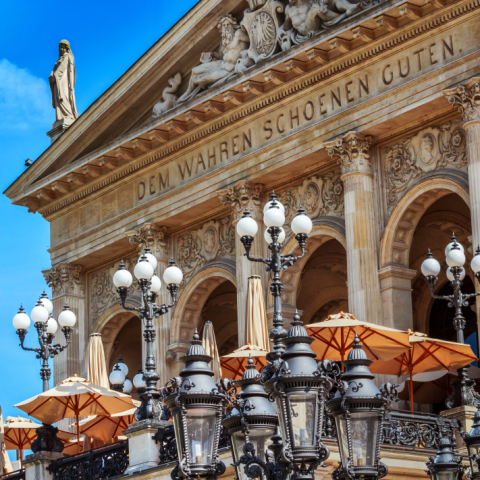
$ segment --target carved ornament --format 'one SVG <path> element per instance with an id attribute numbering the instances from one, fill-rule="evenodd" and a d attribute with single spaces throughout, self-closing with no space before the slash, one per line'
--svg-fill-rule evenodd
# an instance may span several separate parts
<path id="1" fill-rule="evenodd" d="M 253 217 L 259 219 L 263 219 L 263 208 L 261 200 L 261 195 L 263 188 L 263 184 L 256 184 L 246 181 L 241 181 L 233 186 L 230 186 L 223 190 L 217 192 L 221 202 L 225 205 L 230 205 L 233 214 L 235 223 L 241 218 L 245 210 L 248 209 Z"/>
<path id="2" fill-rule="evenodd" d="M 162 99 L 155 105 L 153 109 L 153 113 L 152 117 L 156 118 L 160 116 L 165 112 L 173 108 L 178 98 L 175 94 L 182 82 L 182 77 L 180 71 L 173 77 L 168 80 L 169 85 L 163 90 Z"/>
<path id="3" fill-rule="evenodd" d="M 168 260 L 168 245 L 166 239 L 168 232 L 168 228 L 164 226 L 158 227 L 152 223 L 146 223 L 141 226 L 137 227 L 132 231 L 126 232 L 126 236 L 128 237 L 130 244 L 138 246 L 137 247 L 140 254 L 147 245 L 158 260 L 161 259 Z"/>
<path id="4" fill-rule="evenodd" d="M 65 262 L 60 262 L 60 263 L 48 270 L 42 271 L 46 282 L 52 289 L 52 297 L 54 298 L 66 294 L 83 296 L 85 291 L 84 284 L 84 276 L 82 272 L 82 268 L 80 265 L 76 265 Z"/>
<path id="5" fill-rule="evenodd" d="M 340 164 L 343 176 L 350 173 L 363 172 L 372 173 L 372 166 L 369 151 L 370 146 L 373 140 L 371 136 L 366 136 L 354 131 L 350 131 L 342 138 L 337 138 L 332 141 L 323 143 L 327 150 L 328 154 Z"/>
<path id="6" fill-rule="evenodd" d="M 402 141 L 386 147 L 382 152 L 388 209 L 390 213 L 402 196 L 411 186 L 413 181 L 424 174 L 451 166 L 461 169 L 465 169 L 467 164 L 465 132 L 462 127 L 461 118 L 436 126 L 429 127 Z"/>
<path id="7" fill-rule="evenodd" d="M 447 97 L 449 102 L 453 105 L 458 105 L 458 110 L 462 113 L 464 122 L 467 122 L 480 119 L 480 77 L 473 77 L 464 85 L 459 85 L 454 88 L 445 90 L 444 93 Z"/>

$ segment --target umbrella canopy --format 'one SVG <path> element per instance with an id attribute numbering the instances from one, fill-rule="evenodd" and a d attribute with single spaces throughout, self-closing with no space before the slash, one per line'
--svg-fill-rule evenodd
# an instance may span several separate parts
<path id="1" fill-rule="evenodd" d="M 267 365 L 266 356 L 269 351 L 258 346 L 249 344 L 235 350 L 230 354 L 221 357 L 221 364 L 224 378 L 237 380 L 241 379 L 248 363 L 249 356 L 256 359 L 257 366 L 261 368 L 260 369 Z"/>
<path id="2" fill-rule="evenodd" d="M 222 377 L 222 370 L 220 364 L 220 359 L 214 332 L 213 325 L 211 321 L 207 321 L 204 326 L 202 338 L 202 344 L 207 354 L 213 358 L 211 365 L 212 370 L 214 373 L 214 378 L 217 379 Z"/>
<path id="3" fill-rule="evenodd" d="M 62 453 L 68 455 L 74 455 L 83 451 L 84 451 L 84 439 L 81 438 L 79 443 L 77 439 L 64 443 L 64 449 Z"/>
<path id="4" fill-rule="evenodd" d="M 88 356 L 87 375 L 88 381 L 94 384 L 106 388 L 110 388 L 103 345 L 100 333 L 90 334 L 90 336 L 88 351 Z"/>
<path id="5" fill-rule="evenodd" d="M 3 414 L 0 406 L 0 447 L 1 451 L 0 456 L 0 475 L 12 472 L 13 468 L 6 449 L 4 434 Z"/>
<path id="6" fill-rule="evenodd" d="M 373 360 L 389 360 L 401 354 L 410 348 L 408 332 L 398 330 L 358 320 L 351 314 L 342 312 L 339 314 L 328 316 L 328 320 L 305 326 L 309 334 L 316 339 L 311 346 L 319 359 L 345 360 L 347 353 L 352 347 L 355 334 L 357 334 L 368 357 Z"/>
<path id="7" fill-rule="evenodd" d="M 50 424 L 65 418 L 75 418 L 78 427 L 79 416 L 110 415 L 128 410 L 135 407 L 129 395 L 118 392 L 92 384 L 83 378 L 74 376 L 68 378 L 53 388 L 20 403 L 15 405 L 29 415 L 45 423 Z M 77 442 L 79 438 L 79 432 L 77 426 Z"/>
<path id="8" fill-rule="evenodd" d="M 127 411 L 108 416 L 97 416 L 92 419 L 87 419 L 81 422 L 80 423 L 80 433 L 100 441 L 104 444 L 110 443 L 113 437 L 120 436 L 129 425 L 136 422 L 133 416 L 137 408 L 134 408 Z M 137 406 L 142 402 L 134 401 Z"/>
<path id="9" fill-rule="evenodd" d="M 468 344 L 461 344 L 454 342 L 430 338 L 421 333 L 413 332 L 409 333 L 409 339 L 411 346 L 409 350 L 388 361 L 382 361 L 374 362 L 369 369 L 373 373 L 393 374 L 398 376 L 409 375 L 410 386 L 409 387 L 411 408 L 413 412 L 413 395 L 414 391 L 413 382 L 413 375 L 417 373 L 431 372 L 435 371 L 444 370 L 452 371 L 463 367 L 478 359 L 477 358 Z"/>
<path id="10" fill-rule="evenodd" d="M 245 343 L 258 346 L 267 352 L 269 349 L 268 334 L 268 330 L 265 304 L 261 280 L 259 276 L 250 276 L 248 279 L 247 304 L 245 334 Z"/>

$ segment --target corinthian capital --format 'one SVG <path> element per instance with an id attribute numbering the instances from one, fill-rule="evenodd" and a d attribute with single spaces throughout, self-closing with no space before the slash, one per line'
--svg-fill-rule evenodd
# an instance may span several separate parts
<path id="1" fill-rule="evenodd" d="M 343 175 L 356 172 L 363 172 L 372 173 L 372 166 L 369 152 L 369 148 L 373 140 L 371 136 L 366 136 L 354 131 L 350 131 L 342 138 L 337 138 L 333 141 L 325 142 L 324 145 L 327 150 L 328 154 L 340 164 Z"/>
<path id="2" fill-rule="evenodd" d="M 256 184 L 246 181 L 240 181 L 234 186 L 230 186 L 226 189 L 217 192 L 221 202 L 225 205 L 230 206 L 234 217 L 234 221 L 239 220 L 243 214 L 244 211 L 247 207 L 251 214 L 254 218 L 261 219 L 263 216 L 260 197 L 263 189 L 263 184 Z"/>
<path id="3" fill-rule="evenodd" d="M 141 226 L 137 227 L 132 231 L 126 232 L 126 235 L 131 245 L 136 245 L 140 254 L 147 245 L 158 260 L 161 259 L 168 260 L 168 247 L 166 239 L 168 232 L 168 228 L 164 226 L 159 227 L 151 223 L 146 223 Z"/>
<path id="4" fill-rule="evenodd" d="M 462 114 L 465 123 L 471 121 L 480 119 L 480 77 L 473 77 L 465 84 L 456 86 L 455 88 L 444 90 L 444 94 L 447 96 L 448 100 L 453 106 L 457 105 L 459 110 Z"/>
<path id="5" fill-rule="evenodd" d="M 85 291 L 84 282 L 84 275 L 82 272 L 82 267 L 79 265 L 72 264 L 65 262 L 60 262 L 60 263 L 48 270 L 42 271 L 46 282 L 52 289 L 52 294 L 53 298 L 57 297 L 64 294 L 83 296 Z"/>

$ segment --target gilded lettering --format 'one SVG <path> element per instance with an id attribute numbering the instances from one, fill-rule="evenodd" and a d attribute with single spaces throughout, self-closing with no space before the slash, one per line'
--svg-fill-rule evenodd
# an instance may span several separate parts
<path id="1" fill-rule="evenodd" d="M 273 133 L 273 129 L 270 126 L 272 122 L 271 120 L 267 120 L 264 125 L 264 131 L 267 132 L 265 136 L 265 139 L 268 140 L 272 137 Z"/>
<path id="2" fill-rule="evenodd" d="M 353 83 L 353 81 L 350 81 L 345 84 L 345 88 L 347 101 L 348 103 L 354 101 L 353 92 L 351 92 L 350 87 Z"/>
<path id="3" fill-rule="evenodd" d="M 383 83 L 386 85 L 389 85 L 393 80 L 393 73 L 389 70 L 388 75 L 389 73 L 389 79 L 387 80 L 386 75 L 386 71 L 390 68 L 390 64 L 387 64 L 384 68 L 382 72 Z"/>
<path id="4" fill-rule="evenodd" d="M 283 113 L 279 115 L 277 119 L 276 125 L 278 133 L 284 133 L 285 129 L 282 125 L 282 129 L 280 126 L 280 119 L 285 116 L 284 115 Z"/>
<path id="5" fill-rule="evenodd" d="M 225 154 L 225 158 L 227 161 L 229 156 L 228 151 L 228 146 L 227 142 L 222 142 L 220 145 L 220 161 L 223 161 L 223 154 Z"/>
<path id="6" fill-rule="evenodd" d="M 139 182 L 138 187 L 138 196 L 139 200 L 142 200 L 144 198 L 146 190 L 144 182 Z"/>

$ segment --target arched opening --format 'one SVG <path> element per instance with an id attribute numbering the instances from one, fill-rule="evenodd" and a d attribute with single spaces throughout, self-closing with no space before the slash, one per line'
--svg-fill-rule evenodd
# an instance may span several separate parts
<path id="1" fill-rule="evenodd" d="M 230 353 L 238 347 L 237 303 L 237 294 L 235 285 L 229 281 L 225 281 L 215 288 L 208 297 L 202 309 L 199 324 L 201 335 L 206 321 L 212 322 L 217 344 L 218 351 L 220 356 Z"/>
<path id="2" fill-rule="evenodd" d="M 345 247 L 337 240 L 330 238 L 315 249 L 306 262 L 301 272 L 297 290 L 297 297 L 296 304 L 298 309 L 303 311 L 302 319 L 305 324 L 315 323 L 325 320 L 330 314 L 348 310 L 347 267 Z"/>

